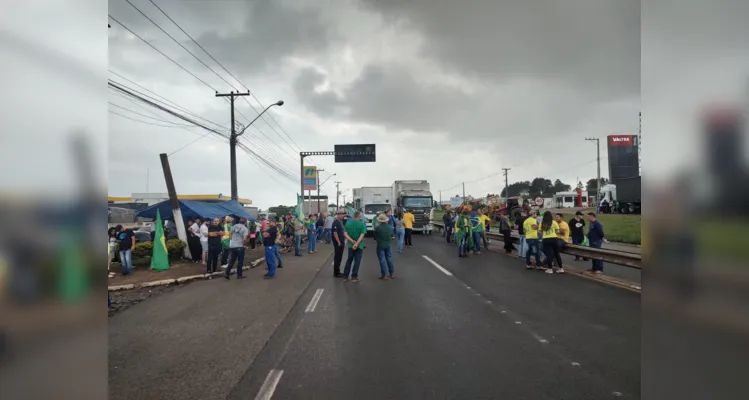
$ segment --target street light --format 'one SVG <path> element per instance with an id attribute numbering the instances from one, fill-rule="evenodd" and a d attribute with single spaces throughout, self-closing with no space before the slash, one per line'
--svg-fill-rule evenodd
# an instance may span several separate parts
<path id="1" fill-rule="evenodd" d="M 260 113 L 246 126 L 235 136 L 237 137 L 241 136 L 249 126 L 250 126 L 259 118 L 270 108 L 273 106 L 283 106 L 284 102 L 283 100 L 276 101 L 278 102 L 272 104 L 267 107 Z"/>
<path id="2" fill-rule="evenodd" d="M 320 209 L 320 187 L 331 178 L 334 176 L 336 176 L 336 173 L 334 173 L 331 175 L 321 183 L 320 184 L 319 177 L 318 178 L 317 192 L 318 202 L 318 213 L 319 213 L 323 212 Z M 317 171 L 321 171 L 323 170 L 319 170 Z"/>

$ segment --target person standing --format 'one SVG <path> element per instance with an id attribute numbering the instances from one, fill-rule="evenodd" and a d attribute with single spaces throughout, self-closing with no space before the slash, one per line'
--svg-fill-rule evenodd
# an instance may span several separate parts
<path id="1" fill-rule="evenodd" d="M 231 237 L 232 217 L 227 215 L 224 220 L 222 226 L 223 230 L 223 234 L 221 243 L 222 245 L 221 264 L 225 269 L 228 265 L 228 261 L 230 244 Z"/>
<path id="2" fill-rule="evenodd" d="M 323 236 L 326 244 L 330 244 L 331 242 L 332 236 L 332 229 L 334 222 L 336 218 L 332 215 L 328 214 L 325 219 L 324 232 Z"/>
<path id="3" fill-rule="evenodd" d="M 394 217 L 392 209 L 389 209 L 387 212 L 388 220 L 389 218 L 389 223 L 391 226 L 393 230 L 393 235 L 392 239 L 395 239 L 395 217 Z"/>
<path id="4" fill-rule="evenodd" d="M 544 214 L 541 225 L 543 247 L 546 257 L 548 269 L 546 269 L 546 273 L 551 274 L 555 272 L 560 273 L 564 273 L 562 265 L 561 255 L 559 249 L 558 240 L 560 231 L 559 226 L 553 217 L 551 211 L 546 211 Z M 554 260 L 558 264 L 558 268 L 554 270 Z"/>
<path id="5" fill-rule="evenodd" d="M 277 268 L 283 268 L 282 260 L 279 248 L 285 225 L 282 220 L 277 217 L 273 217 L 273 219 L 276 223 L 276 228 L 277 230 L 275 250 Z"/>
<path id="6" fill-rule="evenodd" d="M 207 217 L 200 227 L 200 239 L 202 254 L 202 264 L 207 265 L 208 245 L 208 234 L 210 221 Z"/>
<path id="7" fill-rule="evenodd" d="M 192 260 L 193 263 L 200 263 L 202 258 L 201 256 L 202 252 L 202 248 L 200 242 L 200 219 L 196 218 L 195 220 L 189 220 L 187 226 L 188 241 L 188 245 Z"/>
<path id="8" fill-rule="evenodd" d="M 526 249 L 525 257 L 526 263 L 526 269 L 532 269 L 534 268 L 529 258 L 533 255 L 535 259 L 536 269 L 540 268 L 540 258 L 538 244 L 538 223 L 535 217 L 535 211 L 531 211 L 522 224 L 525 235 Z"/>
<path id="9" fill-rule="evenodd" d="M 348 244 L 348 255 L 343 274 L 343 281 L 347 282 L 351 277 L 351 281 L 356 283 L 360 282 L 358 275 L 359 270 L 363 253 L 364 245 L 363 240 L 367 232 L 366 226 L 361 220 L 361 211 L 355 211 L 353 218 L 346 223 L 344 235 Z M 353 263 L 353 272 L 352 269 L 352 261 Z"/>
<path id="10" fill-rule="evenodd" d="M 500 232 L 503 236 L 504 244 L 504 249 L 507 254 L 511 254 L 514 247 L 512 243 L 512 238 L 511 234 L 512 230 L 512 224 L 506 212 L 503 212 L 500 218 L 499 228 Z"/>
<path id="11" fill-rule="evenodd" d="M 315 223 L 315 229 L 316 237 L 318 241 L 322 241 L 323 239 L 325 221 L 324 220 L 324 216 L 322 213 L 317 216 Z"/>
<path id="12" fill-rule="evenodd" d="M 457 218 L 456 225 L 456 242 L 458 246 L 459 250 L 459 258 L 463 258 L 468 256 L 468 249 L 473 247 L 470 226 L 470 222 L 468 216 L 468 211 L 464 209 L 461 213 Z"/>
<path id="13" fill-rule="evenodd" d="M 306 224 L 308 239 L 308 254 L 312 254 L 316 253 L 316 220 L 313 215 L 310 215 L 308 219 Z"/>
<path id="14" fill-rule="evenodd" d="M 232 268 L 237 260 L 237 279 L 243 279 L 243 267 L 245 252 L 245 243 L 249 235 L 249 230 L 246 225 L 248 219 L 242 217 L 239 222 L 231 228 L 230 247 L 230 253 L 229 262 L 225 271 L 225 279 L 229 280 Z"/>
<path id="15" fill-rule="evenodd" d="M 249 238 L 249 245 L 250 249 L 254 251 L 256 247 L 257 237 L 256 238 L 257 232 L 257 225 L 255 221 L 256 220 L 249 220 L 248 222 Z"/>
<path id="16" fill-rule="evenodd" d="M 346 212 L 340 209 L 336 213 L 336 217 L 332 226 L 332 236 L 334 251 L 334 260 L 333 264 L 334 270 L 334 277 L 339 278 L 343 276 L 340 269 L 344 247 L 345 247 L 346 241 L 344 234 L 343 218 Z"/>
<path id="17" fill-rule="evenodd" d="M 378 220 L 380 223 L 375 230 L 374 234 L 377 245 L 377 256 L 379 261 L 381 273 L 380 280 L 388 280 L 388 274 L 390 279 L 395 278 L 392 256 L 391 247 L 393 232 L 391 224 L 390 226 L 388 216 L 384 214 L 380 214 Z"/>
<path id="18" fill-rule="evenodd" d="M 132 260 L 132 253 L 135 247 L 135 234 L 131 229 L 123 227 L 122 225 L 116 225 L 117 235 L 117 241 L 119 245 L 119 251 L 122 273 L 122 275 L 126 276 L 131 274 L 133 269 Z"/>
<path id="19" fill-rule="evenodd" d="M 560 254 L 564 248 L 565 244 L 570 242 L 570 228 L 566 221 L 564 221 L 564 217 L 562 213 L 558 213 L 553 217 L 559 226 L 559 236 L 557 244 L 558 244 Z"/>
<path id="20" fill-rule="evenodd" d="M 490 218 L 485 214 L 483 209 L 479 209 L 478 212 L 479 219 L 479 223 L 481 226 L 480 234 L 480 238 L 483 242 L 484 248 L 488 250 L 488 243 L 487 232 L 489 231 L 490 223 Z"/>
<path id="21" fill-rule="evenodd" d="M 451 211 L 447 210 L 443 216 L 443 224 L 444 228 L 443 232 L 447 243 L 451 243 L 451 239 L 453 230 L 453 227 Z"/>
<path id="22" fill-rule="evenodd" d="M 525 258 L 527 247 L 526 238 L 524 228 L 524 220 L 520 212 L 516 212 L 514 216 L 516 221 L 514 223 L 517 228 L 519 237 L 519 241 L 518 256 L 520 258 Z"/>
<path id="23" fill-rule="evenodd" d="M 207 273 L 215 273 L 218 269 L 218 259 L 222 252 L 222 242 L 223 230 L 220 218 L 216 217 L 208 228 L 208 244 L 207 267 Z"/>
<path id="24" fill-rule="evenodd" d="M 397 249 L 399 253 L 403 253 L 404 249 L 405 227 L 405 222 L 401 213 L 395 219 L 395 230 L 397 237 Z"/>
<path id="25" fill-rule="evenodd" d="M 262 233 L 266 264 L 268 268 L 268 271 L 263 278 L 270 279 L 274 278 L 276 271 L 276 252 L 277 250 L 276 241 L 278 234 L 278 229 L 275 220 L 270 220 L 269 225 L 265 232 Z"/>
<path id="26" fill-rule="evenodd" d="M 405 210 L 403 217 L 405 229 L 405 245 L 408 247 L 412 247 L 412 239 L 411 241 L 412 235 L 413 225 L 415 221 L 415 217 L 410 210 Z"/>
<path id="27" fill-rule="evenodd" d="M 479 215 L 476 211 L 471 212 L 469 220 L 470 224 L 472 238 L 474 246 L 472 253 L 479 255 L 481 254 L 480 250 L 481 232 L 483 231 L 484 225 L 480 220 Z"/>
<path id="28" fill-rule="evenodd" d="M 302 238 L 305 233 L 305 224 L 301 217 L 296 216 L 294 220 L 295 238 L 295 256 L 300 257 L 302 256 L 301 249 Z"/>
<path id="29" fill-rule="evenodd" d="M 585 234 L 584 229 L 586 224 L 583 218 L 583 212 L 577 211 L 574 218 L 569 221 L 568 225 L 570 228 L 570 233 L 572 244 L 578 245 L 582 245 L 585 240 Z M 579 261 L 581 258 L 580 256 L 575 256 L 575 261 Z M 582 260 L 587 262 L 587 258 L 582 258 Z"/>
<path id="30" fill-rule="evenodd" d="M 588 213 L 589 228 L 587 236 L 589 243 L 590 248 L 602 248 L 604 236 L 604 230 L 602 225 L 596 218 L 596 214 L 591 212 L 592 213 Z M 603 274 L 603 261 L 592 259 L 592 268 L 588 271 L 598 274 Z"/>

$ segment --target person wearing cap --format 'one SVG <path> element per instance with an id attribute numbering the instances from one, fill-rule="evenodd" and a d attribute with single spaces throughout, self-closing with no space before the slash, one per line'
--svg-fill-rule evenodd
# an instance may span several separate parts
<path id="1" fill-rule="evenodd" d="M 121 271 L 123 275 L 130 275 L 132 272 L 132 253 L 135 247 L 135 234 L 131 229 L 125 228 L 121 225 L 116 225 L 117 237 L 117 241 L 119 245 L 119 252 L 121 264 Z"/>
<path id="2" fill-rule="evenodd" d="M 388 274 L 390 279 L 395 278 L 394 273 L 394 269 L 392 257 L 391 247 L 393 232 L 392 226 L 389 223 L 389 218 L 386 214 L 382 213 L 377 217 L 378 224 L 374 231 L 374 235 L 377 245 L 377 256 L 379 261 L 381 272 L 380 280 L 388 280 Z"/>

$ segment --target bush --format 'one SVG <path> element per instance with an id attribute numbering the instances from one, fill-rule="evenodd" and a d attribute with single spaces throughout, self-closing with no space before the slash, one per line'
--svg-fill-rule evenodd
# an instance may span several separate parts
<path id="1" fill-rule="evenodd" d="M 174 238 L 176 239 L 170 239 L 166 241 L 167 249 L 169 257 L 173 259 L 178 259 L 182 257 L 184 249 L 186 245 L 182 240 Z M 135 258 L 151 257 L 153 253 L 153 242 L 145 242 L 136 244 L 132 257 Z"/>

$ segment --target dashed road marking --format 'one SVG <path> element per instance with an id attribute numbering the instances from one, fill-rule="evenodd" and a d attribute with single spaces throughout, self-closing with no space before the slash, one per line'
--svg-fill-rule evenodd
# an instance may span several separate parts
<path id="1" fill-rule="evenodd" d="M 280 380 L 284 370 L 273 369 L 269 373 L 254 400 L 269 400 L 271 399 Z"/>
<path id="2" fill-rule="evenodd" d="M 317 289 L 306 309 L 305 311 L 306 313 L 313 312 L 315 309 L 321 297 L 324 290 L 325 289 Z"/>
<path id="3" fill-rule="evenodd" d="M 539 342 L 544 344 L 548 344 L 548 340 L 545 339 L 535 334 L 533 334 L 534 338 L 539 341 Z"/>
<path id="4" fill-rule="evenodd" d="M 576 362 L 571 362 L 571 365 L 574 367 L 580 367 L 580 363 Z"/>
<path id="5" fill-rule="evenodd" d="M 449 276 L 452 276 L 453 274 L 441 266 L 436 262 L 427 256 L 426 255 L 422 255 L 422 257 L 432 264 L 434 266 L 440 270 L 440 271 Z"/>
<path id="6" fill-rule="evenodd" d="M 522 322 L 520 321 L 515 321 L 515 324 L 522 324 Z"/>

